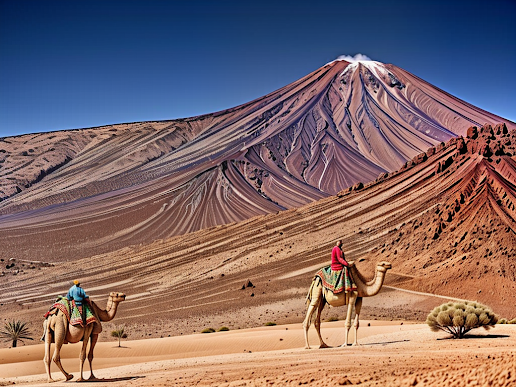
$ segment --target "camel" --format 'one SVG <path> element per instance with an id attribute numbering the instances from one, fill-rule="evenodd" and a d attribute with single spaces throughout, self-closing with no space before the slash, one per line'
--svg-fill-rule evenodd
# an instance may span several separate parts
<path id="1" fill-rule="evenodd" d="M 324 288 L 320 277 L 315 277 L 312 283 L 307 296 L 307 303 L 308 307 L 306 317 L 304 320 L 303 325 L 305 336 L 306 349 L 310 349 L 308 338 L 308 331 L 311 324 L 314 312 L 316 313 L 314 323 L 320 342 L 320 348 L 327 348 L 328 346 L 323 340 L 320 331 L 321 315 L 322 311 L 327 303 L 334 307 L 347 305 L 347 313 L 345 325 L 346 328 L 345 343 L 340 346 L 344 347 L 348 345 L 348 336 L 351 325 L 351 321 L 353 306 L 355 309 L 355 318 L 354 322 L 355 338 L 353 345 L 358 345 L 357 337 L 357 333 L 359 326 L 359 316 L 362 304 L 362 298 L 373 296 L 379 293 L 384 281 L 386 272 L 393 266 L 388 262 L 380 262 L 377 264 L 374 278 L 368 281 L 363 277 L 351 260 L 348 265 L 358 290 L 348 293 L 343 292 L 336 294 Z"/>
<path id="2" fill-rule="evenodd" d="M 86 350 L 89 339 L 91 340 L 88 356 L 91 374 L 89 380 L 96 380 L 92 369 L 93 351 L 99 334 L 102 330 L 100 322 L 109 321 L 113 319 L 117 311 L 118 304 L 126 299 L 124 293 L 111 292 L 109 296 L 105 310 L 101 309 L 92 301 L 90 302 L 93 313 L 99 322 L 88 324 L 85 328 L 79 325 L 70 325 L 65 314 L 59 310 L 57 314 L 49 315 L 43 324 L 45 347 L 45 356 L 43 360 L 46 368 L 48 382 L 53 382 L 50 369 L 51 360 L 50 355 L 51 343 L 55 341 L 55 347 L 52 359 L 64 375 L 67 381 L 73 378 L 73 375 L 66 372 L 63 367 L 60 360 L 60 352 L 65 340 L 69 343 L 76 343 L 83 340 L 80 356 L 80 378 L 76 381 L 83 381 L 83 368 L 86 355 Z"/>

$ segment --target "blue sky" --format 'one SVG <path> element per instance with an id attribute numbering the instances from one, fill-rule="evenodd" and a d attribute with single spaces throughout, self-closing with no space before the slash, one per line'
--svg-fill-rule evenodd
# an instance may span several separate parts
<path id="1" fill-rule="evenodd" d="M 255 99 L 294 81 L 341 55 L 365 54 L 375 60 L 397 65 L 461 99 L 516 122 L 516 4 L 515 0 L 465 1 L 351 1 L 343 0 L 253 1 L 151 1 L 46 1 L 0 0 L 0 136 L 97 126 L 115 123 L 182 118 L 223 110 Z"/>

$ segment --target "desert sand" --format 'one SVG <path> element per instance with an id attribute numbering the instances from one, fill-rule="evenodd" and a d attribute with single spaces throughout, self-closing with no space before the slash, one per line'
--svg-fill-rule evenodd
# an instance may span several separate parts
<path id="1" fill-rule="evenodd" d="M 426 324 L 409 324 L 397 321 L 364 321 L 359 330 L 359 346 L 338 347 L 344 340 L 343 321 L 327 322 L 322 323 L 322 335 L 333 348 L 305 350 L 301 324 L 271 326 L 213 333 L 140 340 L 123 340 L 120 348 L 115 341 L 101 342 L 97 345 L 94 363 L 95 376 L 102 380 L 94 385 L 126 386 L 292 386 L 297 385 L 324 386 L 352 385 L 369 386 L 467 386 L 471 385 L 510 386 L 516 385 L 516 325 L 499 325 L 488 331 L 481 329 L 471 331 L 468 338 L 460 340 L 449 339 L 445 333 L 432 333 Z M 44 349 L 42 344 L 0 349 L 0 385 L 47 385 L 42 360 Z M 65 345 L 62 355 L 64 368 L 78 378 L 78 355 L 80 345 Z M 53 364 L 52 371 L 56 386 L 65 385 L 63 376 Z M 316 344 L 315 331 L 311 328 L 310 342 Z M 88 367 L 84 375 L 89 378 Z"/>

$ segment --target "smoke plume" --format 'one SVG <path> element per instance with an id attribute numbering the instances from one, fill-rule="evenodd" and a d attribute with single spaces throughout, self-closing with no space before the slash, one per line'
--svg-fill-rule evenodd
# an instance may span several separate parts
<path id="1" fill-rule="evenodd" d="M 371 61 L 373 60 L 366 55 L 359 53 L 354 56 L 346 55 L 342 55 L 337 58 L 337 60 L 344 60 L 352 63 L 362 61 Z"/>

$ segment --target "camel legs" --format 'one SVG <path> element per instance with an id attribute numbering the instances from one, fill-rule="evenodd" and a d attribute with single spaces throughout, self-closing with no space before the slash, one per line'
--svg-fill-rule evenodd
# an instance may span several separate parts
<path id="1" fill-rule="evenodd" d="M 58 321 L 55 325 L 54 332 L 54 337 L 55 345 L 53 357 L 52 359 L 64 375 L 67 381 L 73 378 L 73 374 L 68 374 L 64 369 L 61 363 L 60 356 L 60 352 L 64 342 L 66 334 L 66 330 L 63 326 L 62 321 Z M 48 341 L 47 345 L 50 347 L 51 337 L 45 337 Z M 50 329 L 47 329 L 47 335 L 48 335 Z M 49 371 L 50 364 L 48 369 Z"/>
<path id="2" fill-rule="evenodd" d="M 349 296 L 346 320 L 345 325 L 345 340 L 344 344 L 341 345 L 341 347 L 347 347 L 348 343 L 349 329 L 350 331 L 351 325 L 351 319 L 353 310 L 353 306 L 354 307 L 358 297 L 358 293 L 354 290 Z"/>
<path id="3" fill-rule="evenodd" d="M 320 341 L 320 347 L 318 348 L 328 348 L 329 346 L 324 342 L 320 332 L 321 322 L 321 317 L 322 311 L 325 307 L 325 303 L 323 299 L 321 298 L 316 311 L 316 318 L 314 322 L 314 325 Z"/>
<path id="4" fill-rule="evenodd" d="M 80 382 L 80 381 L 84 381 L 83 374 L 84 363 L 86 358 L 86 354 L 88 342 L 92 331 L 93 325 L 93 324 L 88 325 L 84 330 L 83 342 L 80 354 L 80 376 L 77 381 Z M 91 362 L 90 364 L 90 370 L 91 368 Z"/>
<path id="5" fill-rule="evenodd" d="M 51 358 L 50 354 L 51 350 L 52 335 L 50 330 L 48 327 L 48 320 L 44 320 L 44 333 L 43 337 L 45 344 L 45 355 L 43 360 L 44 362 L 47 375 L 47 380 L 49 383 L 54 381 L 51 376 L 50 366 L 51 364 Z"/>
<path id="6" fill-rule="evenodd" d="M 361 309 L 362 303 L 362 297 L 358 297 L 355 304 L 355 317 L 354 324 L 355 338 L 353 344 L 353 346 L 358 346 L 358 335 L 359 321 L 359 317 Z"/>
<path id="7" fill-rule="evenodd" d="M 322 301 L 322 286 L 318 286 L 313 282 L 311 287 L 309 291 L 309 298 L 310 302 L 308 307 L 306 316 L 303 322 L 304 333 L 305 337 L 305 349 L 310 349 L 308 338 L 308 334 L 309 328 L 311 324 L 313 315 L 317 308 L 318 310 Z"/>
<path id="8" fill-rule="evenodd" d="M 91 374 L 88 380 L 94 380 L 98 379 L 94 376 L 92 367 L 93 355 L 94 348 L 98 339 L 98 334 L 92 334 L 91 337 L 90 348 L 88 354 L 88 359 L 90 368 L 90 372 Z"/>

